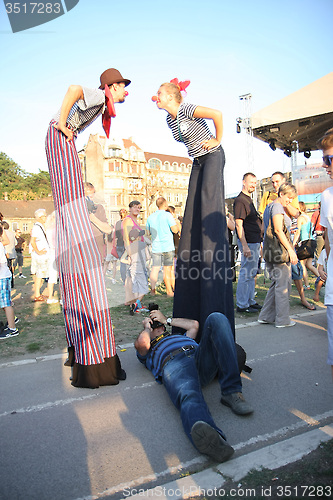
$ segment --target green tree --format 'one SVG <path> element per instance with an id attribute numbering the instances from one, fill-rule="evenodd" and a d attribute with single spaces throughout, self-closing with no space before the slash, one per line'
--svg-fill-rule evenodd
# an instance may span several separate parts
<path id="1" fill-rule="evenodd" d="M 3 197 L 4 192 L 7 192 L 9 199 L 17 199 L 15 200 L 45 198 L 52 192 L 49 173 L 41 170 L 37 173 L 32 174 L 25 171 L 16 163 L 4 153 L 0 151 L 0 185 L 1 197 Z"/>
<path id="2" fill-rule="evenodd" d="M 1 189 L 5 189 L 9 190 L 16 189 L 20 189 L 19 183 L 20 184 L 24 182 L 26 173 L 11 159 L 4 153 L 2 151 L 0 154 L 0 185 Z"/>

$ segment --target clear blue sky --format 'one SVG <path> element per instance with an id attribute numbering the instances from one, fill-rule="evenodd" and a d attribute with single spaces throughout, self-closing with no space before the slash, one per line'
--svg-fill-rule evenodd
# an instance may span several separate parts
<path id="1" fill-rule="evenodd" d="M 276 2 L 264 0 L 239 0 L 235 2 L 228 0 L 170 0 L 166 1 L 136 0 L 80 0 L 77 6 L 63 16 L 39 27 L 13 34 L 2 3 L 0 3 L 0 35 L 1 59 L 0 98 L 2 115 L 0 141 L 0 149 L 27 171 L 34 172 L 47 169 L 44 148 L 44 142 L 48 121 L 60 106 L 69 84 L 79 84 L 90 87 L 98 86 L 100 73 L 109 67 L 115 67 L 133 83 L 128 87 L 129 95 L 125 103 L 116 107 L 117 117 L 111 121 L 111 137 L 131 137 L 145 151 L 186 156 L 186 147 L 175 142 L 165 122 L 165 112 L 157 109 L 151 98 L 161 83 L 175 77 L 191 80 L 186 100 L 191 103 L 220 109 L 224 117 L 224 134 L 222 143 L 226 153 L 226 190 L 228 193 L 240 190 L 242 174 L 248 170 L 244 134 L 236 135 L 236 118 L 244 113 L 238 96 L 252 92 L 252 112 L 256 111 L 305 86 L 332 71 L 332 44 L 329 27 L 333 17 L 333 0 L 280 0 Z M 255 171 L 258 177 L 268 176 L 275 170 L 290 170 L 290 160 L 283 154 L 271 151 L 268 146 L 254 139 Z M 83 147 L 90 133 L 102 132 L 101 123 L 100 118 L 78 138 L 77 147 Z"/>

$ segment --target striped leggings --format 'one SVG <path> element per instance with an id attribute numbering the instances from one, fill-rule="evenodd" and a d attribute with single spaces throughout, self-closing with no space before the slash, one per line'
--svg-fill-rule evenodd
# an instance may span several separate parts
<path id="1" fill-rule="evenodd" d="M 75 146 L 74 140 L 67 142 L 66 136 L 55 128 L 52 121 L 49 126 L 46 138 L 46 151 L 56 211 L 56 262 L 58 267 L 67 341 L 69 346 L 74 346 L 75 362 L 81 365 L 95 365 L 116 354 L 115 343 L 102 268 L 101 258 L 92 231 L 84 194 L 81 166 Z"/>

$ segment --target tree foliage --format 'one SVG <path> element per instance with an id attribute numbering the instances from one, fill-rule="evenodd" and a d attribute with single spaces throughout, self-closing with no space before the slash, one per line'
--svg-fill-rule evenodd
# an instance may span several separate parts
<path id="1" fill-rule="evenodd" d="M 4 153 L 0 151 L 0 196 L 2 200 L 7 192 L 8 199 L 17 200 L 26 200 L 46 198 L 51 193 L 51 186 L 49 172 L 39 170 L 39 173 L 29 173 L 25 171 L 14 161 Z"/>

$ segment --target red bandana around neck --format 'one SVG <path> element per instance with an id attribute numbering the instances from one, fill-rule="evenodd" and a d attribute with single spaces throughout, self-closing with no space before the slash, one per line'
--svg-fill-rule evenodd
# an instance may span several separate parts
<path id="1" fill-rule="evenodd" d="M 102 122 L 103 128 L 106 134 L 107 138 L 109 138 L 110 127 L 111 123 L 111 118 L 116 116 L 116 115 L 113 98 L 109 88 L 106 84 L 105 86 L 105 101 L 106 107 L 104 112 L 102 116 Z"/>

